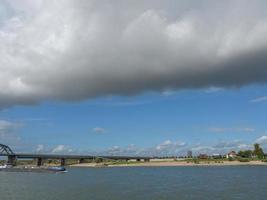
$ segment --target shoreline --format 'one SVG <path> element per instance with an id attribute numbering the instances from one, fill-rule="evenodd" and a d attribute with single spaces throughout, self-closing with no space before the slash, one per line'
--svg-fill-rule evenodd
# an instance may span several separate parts
<path id="1" fill-rule="evenodd" d="M 153 162 L 132 163 L 126 164 L 111 164 L 105 163 L 101 164 L 91 163 L 74 164 L 69 166 L 70 167 L 76 167 L 89 168 L 108 167 L 185 167 L 190 166 L 188 167 L 195 166 L 267 166 L 267 162 L 257 161 L 243 162 L 235 161 L 211 162 L 206 161 L 198 163 L 189 162 L 185 161 L 177 161 L 179 162 L 172 161 L 155 162 L 151 161 Z"/>

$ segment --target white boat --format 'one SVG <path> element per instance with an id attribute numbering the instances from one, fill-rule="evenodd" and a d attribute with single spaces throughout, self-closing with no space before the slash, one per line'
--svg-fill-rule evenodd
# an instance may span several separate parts
<path id="1" fill-rule="evenodd" d="M 0 169 L 5 169 L 9 167 L 5 164 L 6 165 L 0 165 Z"/>

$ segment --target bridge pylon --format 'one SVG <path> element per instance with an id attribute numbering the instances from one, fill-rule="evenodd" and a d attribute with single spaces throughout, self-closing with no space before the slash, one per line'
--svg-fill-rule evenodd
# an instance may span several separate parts
<path id="1" fill-rule="evenodd" d="M 16 156 L 9 146 L 2 144 L 0 144 L 0 155 L 2 156 L 6 156 L 8 157 L 7 164 L 8 165 L 10 165 L 14 166 L 16 162 L 16 158 L 17 160 Z"/>
<path id="2" fill-rule="evenodd" d="M 8 155 L 7 165 L 14 166 L 16 165 L 16 161 L 17 159 L 15 155 Z"/>

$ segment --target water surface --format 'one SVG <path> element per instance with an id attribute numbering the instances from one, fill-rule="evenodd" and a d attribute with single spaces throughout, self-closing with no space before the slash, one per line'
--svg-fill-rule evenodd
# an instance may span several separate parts
<path id="1" fill-rule="evenodd" d="M 267 166 L 219 166 L 205 167 L 139 167 L 117 168 L 70 168 L 68 173 L 60 174 L 28 173 L 0 172 L 0 200 L 34 200 L 38 199 L 45 200 L 140 200 L 177 200 L 181 199 L 190 200 L 238 199 L 247 200 L 255 199 L 260 200 L 267 199 L 266 195 L 267 187 Z"/>

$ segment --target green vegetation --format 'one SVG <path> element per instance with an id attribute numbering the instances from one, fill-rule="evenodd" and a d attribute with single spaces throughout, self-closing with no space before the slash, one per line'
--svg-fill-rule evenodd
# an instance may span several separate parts
<path id="1" fill-rule="evenodd" d="M 126 165 L 130 164 L 143 163 L 145 162 L 143 161 L 128 161 L 122 160 L 118 160 L 116 161 L 109 162 L 106 164 L 113 165 L 122 165 L 126 164 Z"/>
<path id="2" fill-rule="evenodd" d="M 209 158 L 205 159 L 195 158 L 192 158 L 188 159 L 182 160 L 185 161 L 188 163 L 200 164 L 201 163 L 209 164 L 216 163 L 224 163 L 224 161 L 228 160 L 224 158 L 219 159 Z"/>
<path id="3" fill-rule="evenodd" d="M 215 163 L 223 163 L 223 161 L 221 160 L 215 160 Z"/>
<path id="4" fill-rule="evenodd" d="M 230 158 L 229 156 L 228 161 L 235 161 L 235 159 L 231 157 Z"/>
<path id="5" fill-rule="evenodd" d="M 103 161 L 103 159 L 101 158 L 96 158 L 95 161 L 97 163 L 102 163 Z"/>
<path id="6" fill-rule="evenodd" d="M 254 155 L 256 155 L 258 159 L 263 159 L 264 158 L 264 154 L 263 150 L 260 146 L 260 145 L 256 143 L 255 145 L 254 143 Z"/>
<path id="7" fill-rule="evenodd" d="M 243 151 L 239 151 L 237 155 L 240 157 L 245 158 L 252 158 L 253 154 L 253 151 L 251 150 L 245 150 Z"/>
<path id="8" fill-rule="evenodd" d="M 241 162 L 249 162 L 251 160 L 247 158 L 239 158 L 238 161 Z"/>
<path id="9" fill-rule="evenodd" d="M 194 158 L 193 161 L 195 164 L 199 164 L 200 163 L 199 160 L 201 159 Z"/>
<path id="10" fill-rule="evenodd" d="M 263 149 L 261 148 L 259 144 L 255 143 L 257 144 L 254 144 L 254 148 L 253 152 L 252 150 L 249 150 L 239 151 L 237 155 L 241 158 L 245 158 L 249 160 L 250 158 L 250 160 L 253 159 L 253 160 L 258 159 L 264 159 L 265 156 L 264 155 Z M 242 160 L 243 159 L 238 159 L 241 160 Z M 243 161 L 239 161 L 241 162 Z"/>

